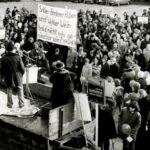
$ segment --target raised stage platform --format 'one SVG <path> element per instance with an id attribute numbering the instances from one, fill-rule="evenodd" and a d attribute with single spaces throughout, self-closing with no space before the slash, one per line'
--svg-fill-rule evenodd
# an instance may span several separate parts
<path id="1" fill-rule="evenodd" d="M 48 131 L 48 120 L 42 120 L 41 117 L 21 117 L 5 115 L 1 114 L 3 115 L 0 115 L 0 150 L 45 150 L 47 149 Z M 7 109 L 6 106 L 7 96 L 3 87 L 0 87 L 0 100 L 1 112 L 2 114 L 2 110 L 6 110 Z M 35 100 L 34 101 L 34 106 L 38 107 L 40 109 L 42 105 L 48 102 L 43 99 L 37 99 Z M 17 103 L 16 96 L 13 96 L 14 103 L 14 107 L 17 107 Z M 26 106 L 28 102 L 26 99 Z"/>
<path id="2" fill-rule="evenodd" d="M 81 122 L 72 123 L 72 128 L 77 128 L 79 125 L 78 131 L 73 131 L 72 132 L 70 128 L 67 128 L 67 134 L 69 130 L 71 131 L 71 135 L 65 135 L 61 138 L 54 141 L 50 140 L 49 133 L 49 129 L 48 125 L 49 125 L 48 119 L 45 119 L 40 116 L 28 117 L 21 117 L 5 115 L 0 115 L 0 150 L 55 150 L 59 149 L 66 150 L 68 146 L 60 148 L 60 145 L 62 145 L 66 142 L 72 139 L 70 138 L 73 137 L 77 137 L 79 133 L 80 134 L 83 134 L 83 130 L 81 126 Z M 7 100 L 7 96 L 5 90 L 5 88 L 1 87 L 0 88 L 0 107 L 3 107 L 5 110 Z M 48 102 L 46 98 L 41 98 L 42 96 L 40 98 L 38 97 L 35 98 L 33 104 L 34 106 L 39 108 L 40 109 L 44 104 Z M 18 107 L 17 104 L 17 100 L 16 96 L 13 96 L 14 103 L 14 107 Z M 43 85 L 39 85 L 42 91 L 44 89 L 50 90 L 50 87 L 45 86 L 45 89 L 41 87 Z M 26 104 L 29 105 L 29 100 L 26 100 Z M 38 89 L 36 88 L 32 88 L 36 91 Z M 37 86 L 39 90 L 39 86 L 37 85 Z M 77 150 L 77 148 L 73 148 L 75 149 Z M 92 134 L 94 133 L 93 131 Z"/>

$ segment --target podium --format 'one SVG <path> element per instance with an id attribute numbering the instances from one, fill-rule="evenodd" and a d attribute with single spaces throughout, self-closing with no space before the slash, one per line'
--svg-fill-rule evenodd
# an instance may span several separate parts
<path id="1" fill-rule="evenodd" d="M 37 83 L 38 75 L 38 67 L 27 67 L 25 70 L 25 72 L 23 76 L 23 83 L 26 87 L 25 90 L 25 94 L 27 98 L 32 100 L 33 102 L 33 98 L 32 95 L 30 91 L 29 84 Z"/>
<path id="2" fill-rule="evenodd" d="M 23 84 L 30 84 L 37 83 L 38 77 L 38 72 L 39 68 L 37 67 L 29 67 L 31 68 L 27 68 L 26 67 L 25 72 L 23 76 Z"/>

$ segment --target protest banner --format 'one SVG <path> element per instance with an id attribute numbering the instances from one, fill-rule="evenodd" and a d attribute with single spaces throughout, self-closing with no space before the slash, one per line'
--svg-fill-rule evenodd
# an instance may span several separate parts
<path id="1" fill-rule="evenodd" d="M 0 40 L 4 39 L 5 37 L 5 28 L 0 28 Z"/>
<path id="2" fill-rule="evenodd" d="M 3 28 L 3 20 L 5 15 L 5 11 L 1 10 L 0 11 L 0 28 Z"/>
<path id="3" fill-rule="evenodd" d="M 40 4 L 38 6 L 38 14 L 37 33 L 37 39 L 38 39 L 61 45 L 67 46 L 71 47 L 76 48 L 77 30 L 77 10 L 73 10 L 65 8 L 59 8 L 47 6 Z"/>
<path id="4" fill-rule="evenodd" d="M 1 40 L 5 38 L 5 29 L 3 25 L 3 21 L 5 13 L 4 11 L 0 11 L 0 40 Z"/>
<path id="5" fill-rule="evenodd" d="M 148 24 L 148 17 L 142 16 L 138 16 L 138 23 L 147 24 Z"/>

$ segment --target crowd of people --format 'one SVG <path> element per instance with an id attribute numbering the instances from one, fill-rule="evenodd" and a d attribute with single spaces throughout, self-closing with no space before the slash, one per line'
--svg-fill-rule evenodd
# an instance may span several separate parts
<path id="1" fill-rule="evenodd" d="M 142 17 L 148 17 L 149 22 L 145 24 L 138 22 L 138 17 L 135 11 L 130 17 L 126 11 L 120 19 L 116 13 L 113 17 L 107 14 L 103 14 L 102 10 L 98 11 L 100 12 L 87 10 L 85 13 L 82 9 L 78 13 L 77 49 L 75 49 L 43 41 L 37 39 L 37 16 L 24 8 L 18 10 L 15 6 L 12 12 L 8 7 L 6 11 L 3 23 L 6 30 L 5 39 L 0 42 L 0 58 L 3 58 L 7 53 L 13 49 L 17 54 L 21 56 L 25 66 L 31 66 L 35 65 L 41 68 L 40 69 L 38 79 L 39 82 L 44 82 L 41 75 L 46 75 L 50 77 L 50 81 L 60 84 L 61 80 L 66 79 L 62 84 L 71 84 L 71 80 L 73 81 L 73 85 L 62 89 L 66 96 L 68 91 L 71 92 L 71 89 L 86 93 L 88 92 L 88 80 L 92 77 L 97 79 L 100 78 L 104 78 L 115 84 L 115 90 L 113 94 L 113 100 L 115 101 L 116 105 L 115 109 L 119 108 L 120 113 L 119 118 L 119 135 L 123 140 L 124 145 L 123 150 L 142 150 L 140 143 L 150 133 L 150 113 L 149 115 L 150 107 L 150 10 L 143 9 Z M 123 134 L 121 129 L 124 124 L 128 124 L 131 131 Z M 64 71 L 56 74 L 55 70 L 59 71 L 65 68 L 69 71 Z M 59 74 L 64 74 L 67 75 L 63 78 L 58 77 Z M 59 83 L 55 76 L 60 79 Z M 67 76 L 71 74 L 71 78 Z M 59 102 L 59 97 L 58 99 L 57 105 Z M 58 85 L 56 87 L 60 88 Z M 53 93 L 53 98 L 55 97 Z"/>

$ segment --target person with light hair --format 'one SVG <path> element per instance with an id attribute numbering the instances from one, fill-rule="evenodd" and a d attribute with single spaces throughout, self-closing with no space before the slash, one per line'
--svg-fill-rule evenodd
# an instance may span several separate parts
<path id="1" fill-rule="evenodd" d="M 137 75 L 137 80 L 140 84 L 141 85 L 141 89 L 147 89 L 146 80 L 144 77 L 144 72 L 143 71 L 139 71 Z"/>
<path id="2" fill-rule="evenodd" d="M 145 71 L 144 74 L 144 78 L 146 81 L 147 88 L 149 91 L 150 87 L 150 73 L 147 71 Z"/>
<path id="3" fill-rule="evenodd" d="M 0 59 L 1 59 L 3 55 L 4 55 L 6 51 L 4 43 L 1 43 L 0 46 Z"/>
<path id="4" fill-rule="evenodd" d="M 143 55 L 145 59 L 146 63 L 145 70 L 149 70 L 150 60 L 150 43 L 147 44 L 145 49 L 143 49 Z"/>
<path id="5" fill-rule="evenodd" d="M 89 78 L 92 77 L 92 66 L 89 62 L 89 59 L 87 58 L 85 58 L 84 62 L 85 62 L 84 66 L 83 66 L 80 79 L 82 86 L 82 92 L 83 92 L 87 93 L 88 83 Z"/>

